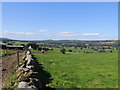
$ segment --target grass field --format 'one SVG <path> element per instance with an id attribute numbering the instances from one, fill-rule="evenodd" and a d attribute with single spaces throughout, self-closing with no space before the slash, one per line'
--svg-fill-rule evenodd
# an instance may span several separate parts
<path id="1" fill-rule="evenodd" d="M 27 42 L 22 42 L 16 41 L 13 43 L 14 42 L 9 42 L 10 44 L 15 45 L 27 44 Z"/>
<path id="2" fill-rule="evenodd" d="M 108 52 L 102 53 L 86 53 L 70 52 L 65 53 L 67 54 L 62 54 L 58 51 L 60 50 L 56 48 L 56 49 L 49 51 L 44 52 L 47 54 L 35 53 L 32 54 L 37 58 L 39 64 L 42 64 L 43 69 L 49 73 L 51 74 L 51 79 L 53 79 L 48 85 L 48 86 L 58 88 L 109 88 L 118 87 L 118 55 L 117 51 L 113 51 L 112 53 Z M 43 73 L 43 75 L 41 72 L 41 82 L 44 83 L 44 81 L 47 76 Z M 39 52 L 37 51 L 32 51 L 35 52 Z"/>
<path id="3" fill-rule="evenodd" d="M 15 54 L 17 52 L 14 50 L 4 49 L 0 49 L 0 58 L 8 55 Z"/>

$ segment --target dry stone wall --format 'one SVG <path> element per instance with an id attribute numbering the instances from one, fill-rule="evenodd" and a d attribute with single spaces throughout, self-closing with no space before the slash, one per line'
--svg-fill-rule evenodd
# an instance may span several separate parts
<path id="1" fill-rule="evenodd" d="M 14 89 L 17 90 L 19 90 L 21 87 L 21 89 L 24 88 L 32 90 L 40 90 L 38 89 L 42 88 L 40 80 L 37 78 L 36 78 L 38 74 L 38 73 L 35 69 L 35 65 L 36 61 L 32 58 L 32 55 L 30 51 L 27 51 L 26 55 L 23 57 L 23 61 L 21 62 L 19 67 L 17 71 L 16 72 L 16 77 L 18 82 L 13 85 L 16 85 L 18 87 Z"/>

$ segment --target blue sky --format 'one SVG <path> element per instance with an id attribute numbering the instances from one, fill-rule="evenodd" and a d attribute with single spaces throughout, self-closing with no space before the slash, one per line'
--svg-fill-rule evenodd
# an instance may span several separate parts
<path id="1" fill-rule="evenodd" d="M 116 2 L 44 2 L 15 2 L 6 2 L 2 3 L 2 23 L 3 37 L 22 40 L 46 40 L 50 39 L 57 40 L 105 40 L 111 40 L 117 39 L 118 33 L 118 3 Z"/>

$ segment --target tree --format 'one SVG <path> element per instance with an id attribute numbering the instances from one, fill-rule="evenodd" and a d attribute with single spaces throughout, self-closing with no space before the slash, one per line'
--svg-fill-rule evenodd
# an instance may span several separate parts
<path id="1" fill-rule="evenodd" d="M 9 41 L 5 40 L 2 40 L 3 43 L 7 43 Z"/>
<path id="2" fill-rule="evenodd" d="M 50 49 L 48 48 L 42 48 L 42 50 L 47 51 Z"/>
<path id="3" fill-rule="evenodd" d="M 77 49 L 77 46 L 74 46 L 75 49 Z"/>
<path id="4" fill-rule="evenodd" d="M 25 44 L 19 44 L 24 47 L 23 48 L 24 50 L 28 50 L 27 49 Z"/>
<path id="5" fill-rule="evenodd" d="M 27 49 L 30 45 L 34 50 L 38 49 L 39 45 L 36 43 L 28 43 L 26 46 Z"/>
<path id="6" fill-rule="evenodd" d="M 64 54 L 65 54 L 65 50 L 66 51 L 63 47 L 60 51 Z"/>
<path id="7" fill-rule="evenodd" d="M 8 43 L 8 45 L 14 45 L 12 43 Z"/>
<path id="8" fill-rule="evenodd" d="M 112 49 L 110 52 L 112 53 Z"/>
<path id="9" fill-rule="evenodd" d="M 71 48 L 70 50 L 67 51 L 72 52 Z"/>
<path id="10" fill-rule="evenodd" d="M 110 45 L 108 48 L 109 49 L 111 49 Z"/>
<path id="11" fill-rule="evenodd" d="M 37 49 L 41 51 L 42 49 L 42 47 L 40 47 Z"/>

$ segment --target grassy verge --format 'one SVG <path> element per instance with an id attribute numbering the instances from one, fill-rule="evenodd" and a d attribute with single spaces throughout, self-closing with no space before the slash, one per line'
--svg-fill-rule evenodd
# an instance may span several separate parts
<path id="1" fill-rule="evenodd" d="M 18 68 L 14 68 L 13 70 L 7 78 L 7 80 L 4 84 L 2 88 L 4 89 L 2 90 L 7 89 L 7 90 L 15 88 L 14 83 L 16 82 L 15 79 L 16 76 L 15 73 L 17 69 Z"/>
<path id="2" fill-rule="evenodd" d="M 16 73 L 16 72 L 18 68 L 16 67 L 14 67 L 12 71 L 9 76 L 8 76 L 6 81 L 5 81 L 3 86 L 3 90 L 7 90 L 6 89 L 8 90 L 16 88 L 16 84 L 15 86 L 14 84 L 19 82 L 18 78 L 19 72 Z M 21 59 L 20 62 L 20 63 L 24 63 L 25 61 Z"/>

